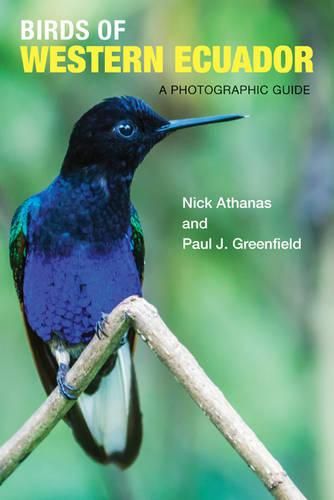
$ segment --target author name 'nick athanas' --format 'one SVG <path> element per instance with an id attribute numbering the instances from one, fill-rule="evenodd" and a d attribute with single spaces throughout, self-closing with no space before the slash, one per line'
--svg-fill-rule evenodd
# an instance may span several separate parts
<path id="1" fill-rule="evenodd" d="M 225 238 L 221 237 L 215 240 L 214 238 L 210 237 L 206 239 L 197 240 L 184 236 L 182 246 L 183 250 L 229 250 L 231 245 L 235 251 L 236 250 L 302 250 L 302 238 L 294 239 L 290 237 L 287 241 L 277 237 L 270 240 L 246 240 L 240 237 L 234 238 L 231 243 L 232 245 L 227 244 Z"/>

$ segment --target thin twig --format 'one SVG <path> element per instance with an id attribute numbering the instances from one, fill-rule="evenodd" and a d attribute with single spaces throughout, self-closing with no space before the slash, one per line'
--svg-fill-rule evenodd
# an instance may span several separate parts
<path id="1" fill-rule="evenodd" d="M 282 468 L 230 404 L 220 390 L 208 377 L 191 354 L 177 339 L 164 323 L 154 307 L 141 298 L 130 297 L 117 306 L 107 318 L 105 327 L 108 337 L 99 340 L 94 338 L 90 343 L 68 374 L 68 383 L 78 387 L 80 391 L 84 390 L 116 347 L 131 323 L 136 331 L 184 387 L 193 399 L 263 483 L 275 498 L 283 500 L 300 500 L 305 498 Z M 45 402 L 23 426 L 0 450 L 0 482 L 4 481 L 22 461 L 52 429 L 74 403 L 64 399 L 56 388 Z"/>

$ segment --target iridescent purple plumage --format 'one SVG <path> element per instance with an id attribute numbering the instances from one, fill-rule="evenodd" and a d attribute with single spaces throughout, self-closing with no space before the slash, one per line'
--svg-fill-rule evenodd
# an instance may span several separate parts
<path id="1" fill-rule="evenodd" d="M 29 252 L 26 263 L 24 287 L 24 299 L 26 314 L 31 327 L 44 341 L 49 341 L 54 334 L 71 344 L 89 341 L 95 332 L 95 328 L 103 313 L 109 312 L 123 299 L 133 294 L 141 295 L 140 281 L 133 254 L 130 247 L 129 235 L 116 242 L 109 248 L 108 254 L 90 254 L 89 248 L 78 245 L 74 248 L 69 256 L 46 256 L 37 251 Z"/>

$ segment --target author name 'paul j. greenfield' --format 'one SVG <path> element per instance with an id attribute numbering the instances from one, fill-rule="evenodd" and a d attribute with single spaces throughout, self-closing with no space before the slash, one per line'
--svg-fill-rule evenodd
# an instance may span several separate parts
<path id="1" fill-rule="evenodd" d="M 221 237 L 215 240 L 214 238 L 210 237 L 206 239 L 197 240 L 187 237 L 183 238 L 182 248 L 185 250 L 189 249 L 194 250 L 228 250 L 231 246 L 235 250 L 301 250 L 302 246 L 302 239 L 300 238 L 296 239 L 290 238 L 286 240 L 276 237 L 271 240 L 245 240 L 241 237 L 237 237 L 232 240 L 231 245 L 226 242 L 225 238 Z"/>

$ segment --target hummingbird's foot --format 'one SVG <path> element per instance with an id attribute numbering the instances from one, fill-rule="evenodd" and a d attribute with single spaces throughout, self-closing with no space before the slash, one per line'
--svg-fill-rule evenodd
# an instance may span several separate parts
<path id="1" fill-rule="evenodd" d="M 75 400 L 78 399 L 78 389 L 71 385 L 66 382 L 66 377 L 69 367 L 69 366 L 63 363 L 60 363 L 59 366 L 57 376 L 57 382 L 60 393 L 67 399 L 71 400 Z"/>
<path id="2" fill-rule="evenodd" d="M 79 395 L 78 393 L 79 391 L 74 387 L 66 382 L 66 378 L 70 365 L 71 360 L 70 353 L 67 346 L 65 342 L 58 338 L 56 334 L 49 343 L 50 349 L 57 362 L 58 366 L 58 370 L 56 379 L 59 390 L 62 395 L 67 399 L 73 400 L 77 399 Z"/>
<path id="3" fill-rule="evenodd" d="M 107 337 L 108 335 L 106 331 L 106 321 L 107 315 L 104 313 L 102 313 L 102 317 L 101 320 L 98 321 L 95 328 L 95 333 L 97 337 L 101 340 L 103 337 Z"/>

